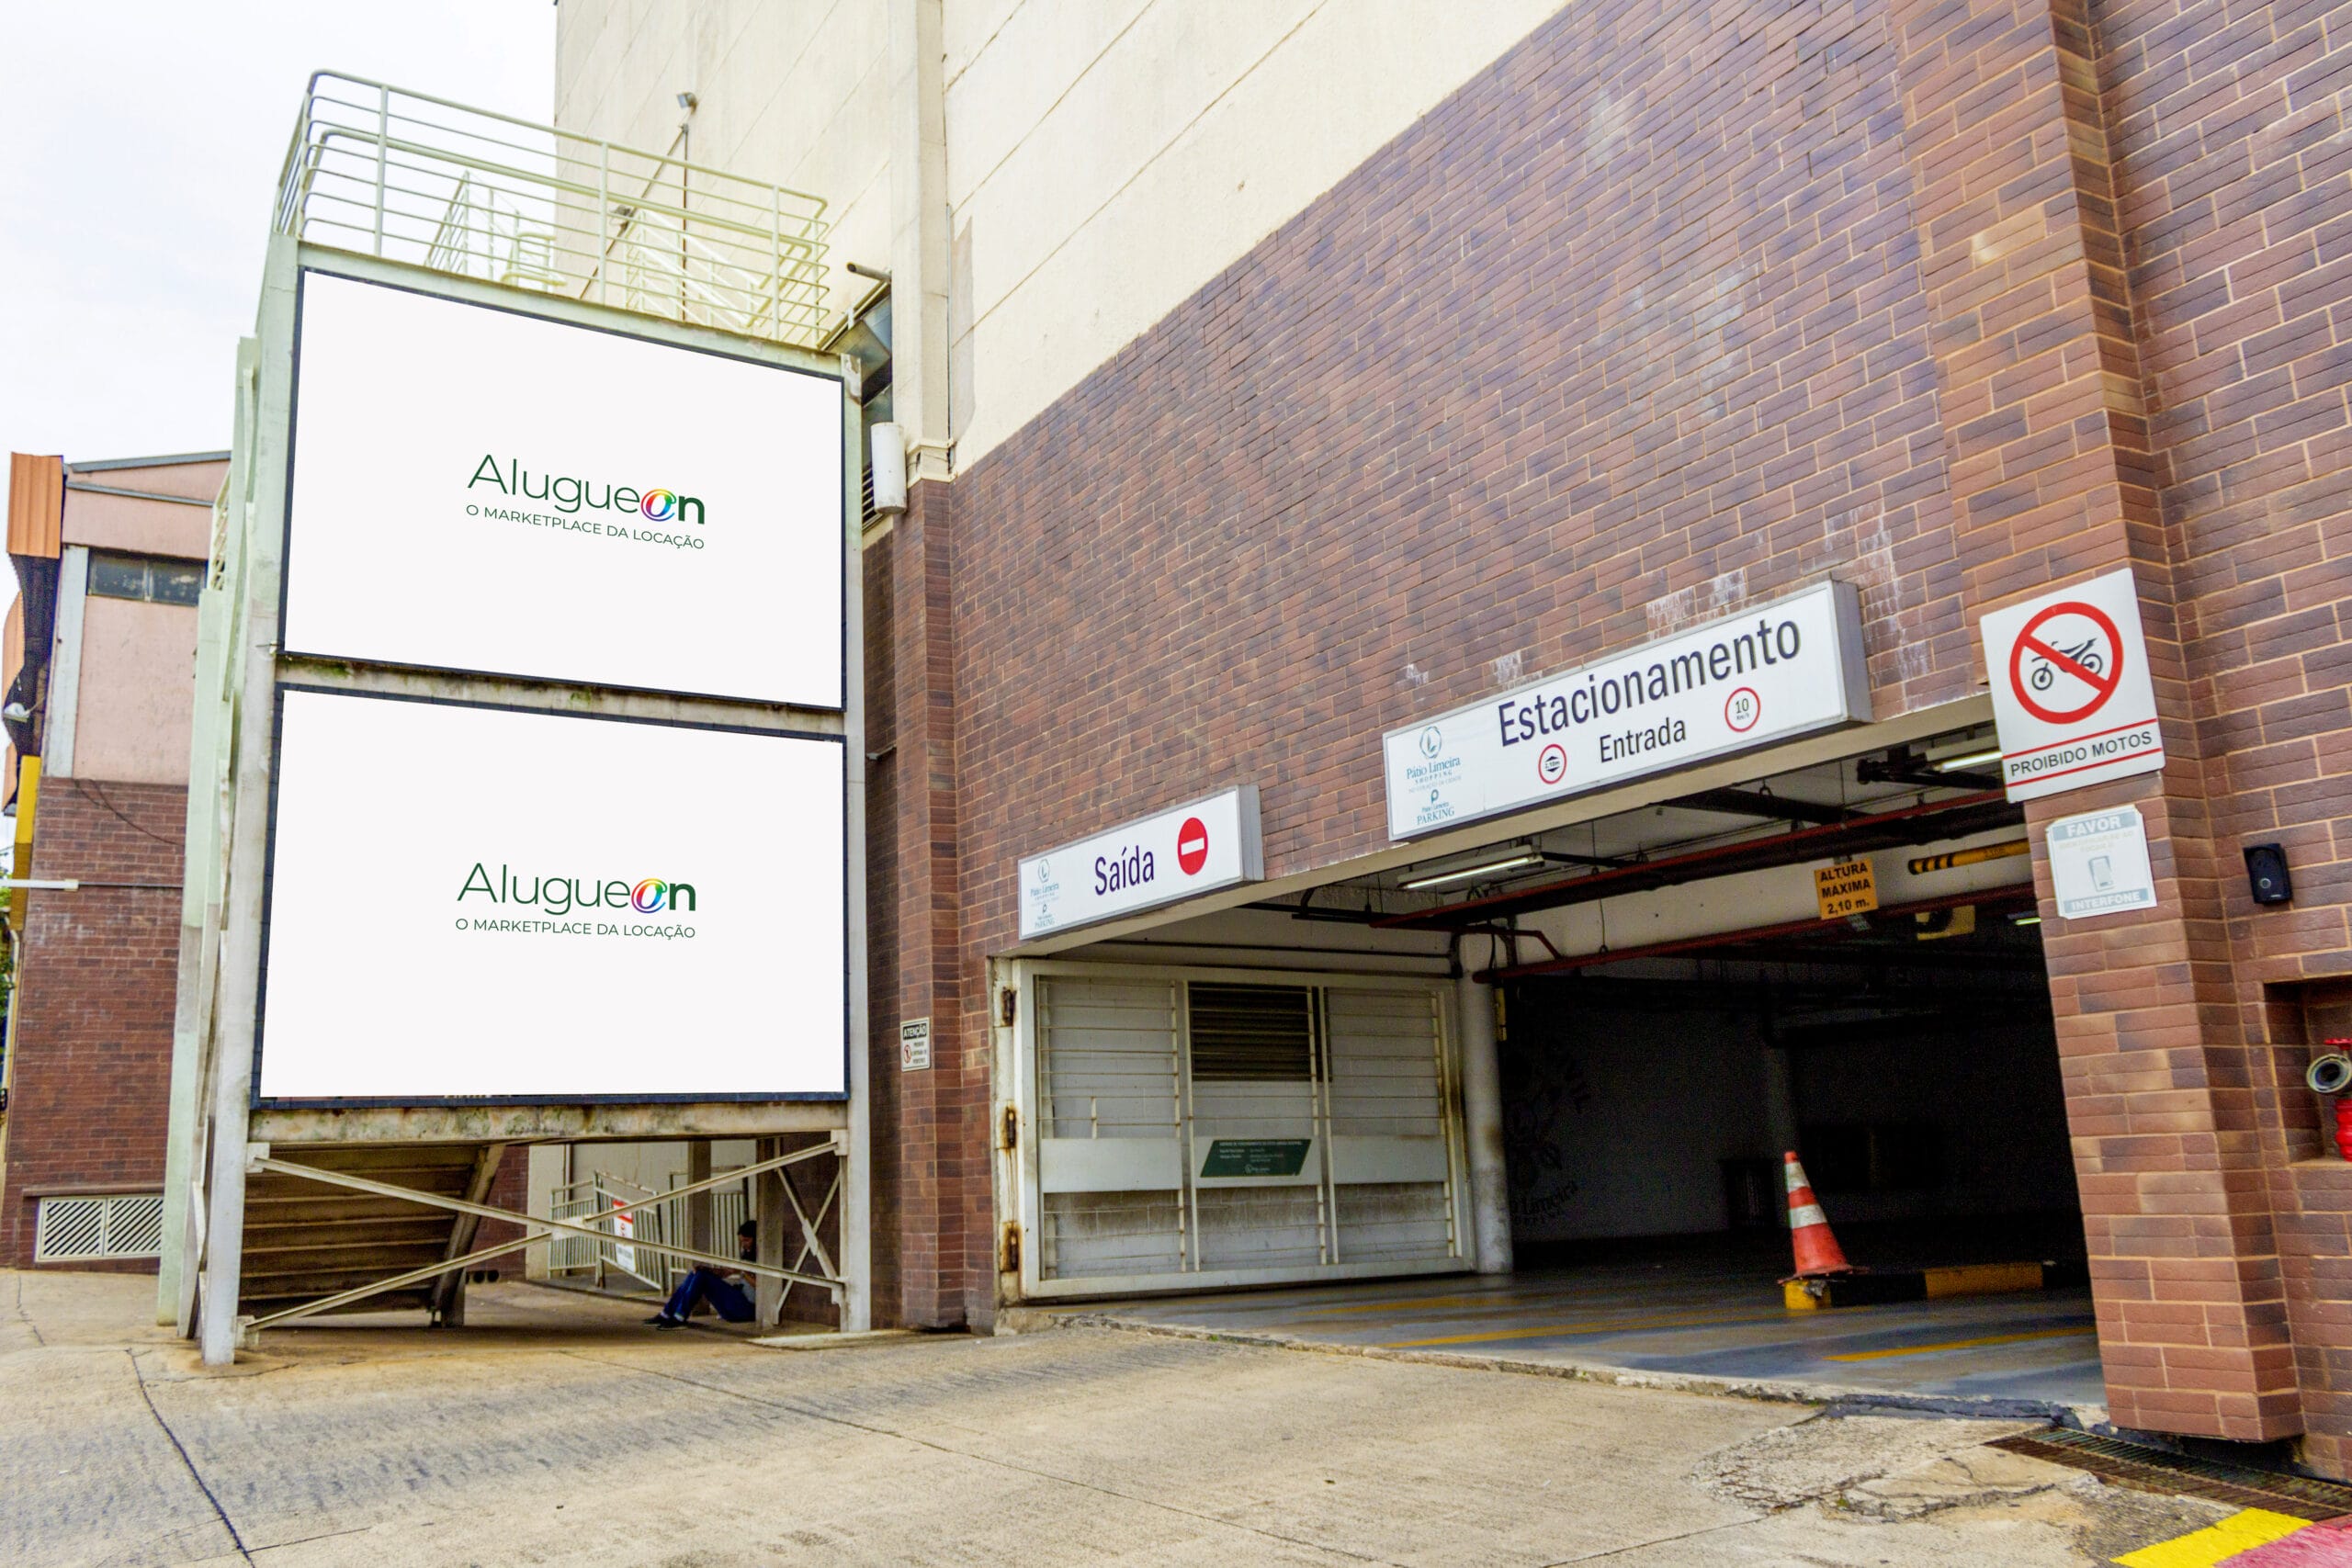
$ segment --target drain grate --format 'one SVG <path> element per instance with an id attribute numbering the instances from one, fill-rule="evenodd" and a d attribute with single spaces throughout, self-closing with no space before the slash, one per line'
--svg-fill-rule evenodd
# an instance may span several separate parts
<path id="1" fill-rule="evenodd" d="M 1996 1439 L 1990 1446 L 2080 1470 L 2117 1483 L 2146 1490 L 2194 1496 L 2240 1508 L 2256 1507 L 2315 1522 L 2352 1514 L 2352 1486 L 2290 1474 L 2249 1469 L 2122 1442 L 2085 1433 L 2060 1429 Z"/>

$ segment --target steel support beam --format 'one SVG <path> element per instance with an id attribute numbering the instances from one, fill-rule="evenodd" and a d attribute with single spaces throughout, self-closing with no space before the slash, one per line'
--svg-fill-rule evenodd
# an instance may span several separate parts
<path id="1" fill-rule="evenodd" d="M 431 1304 L 432 1318 L 446 1326 L 463 1326 L 466 1272 L 458 1270 L 442 1274 Z M 509 1145 L 505 1144 L 487 1144 L 479 1155 L 466 1190 L 466 1201 L 481 1204 L 487 1197 Z M 460 1215 L 454 1223 L 449 1242 L 445 1250 L 445 1261 L 458 1258 L 471 1248 L 481 1224 L 480 1215 Z"/>
<path id="2" fill-rule="evenodd" d="M 476 1220 L 487 1218 L 513 1220 L 526 1228 L 524 1236 L 491 1248 L 478 1250 L 238 1325 L 237 1338 L 244 1339 L 260 1328 L 314 1314 L 425 1280 L 464 1269 L 559 1232 L 609 1242 L 612 1233 L 598 1227 L 499 1209 L 475 1201 L 403 1188 L 344 1172 L 269 1157 L 266 1145 L 254 1145 L 239 1167 L 242 1172 L 269 1172 L 449 1211 Z M 840 1279 L 701 1252 L 684 1247 L 638 1240 L 634 1245 L 649 1251 L 683 1258 L 688 1261 L 792 1284 L 807 1283 L 840 1300 L 845 1285 Z M 822 1156 L 842 1156 L 846 1134 L 838 1134 L 825 1142 L 690 1186 L 616 1207 L 598 1216 L 600 1220 L 766 1173 Z"/>

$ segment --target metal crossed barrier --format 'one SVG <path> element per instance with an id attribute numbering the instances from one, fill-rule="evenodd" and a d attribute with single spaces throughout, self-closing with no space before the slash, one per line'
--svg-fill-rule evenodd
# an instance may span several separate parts
<path id="1" fill-rule="evenodd" d="M 334 72 L 311 76 L 280 173 L 275 228 L 305 243 L 393 259 L 439 271 L 799 346 L 818 346 L 832 326 L 826 300 L 828 222 L 822 199 L 711 167 Z"/>
<path id="2" fill-rule="evenodd" d="M 559 1184 L 550 1191 L 550 1217 L 593 1225 L 605 1234 L 595 1237 L 559 1233 L 548 1237 L 548 1269 L 551 1276 L 590 1275 L 601 1281 L 609 1273 L 619 1272 L 665 1293 L 683 1280 L 693 1266 L 661 1249 L 667 1245 L 691 1243 L 690 1197 L 660 1194 L 604 1172 L 594 1172 L 588 1180 Z M 713 1247 L 723 1252 L 752 1210 L 745 1189 L 719 1187 L 709 1192 Z M 628 1216 L 629 1235 L 622 1235 L 613 1212 L 635 1204 Z"/>

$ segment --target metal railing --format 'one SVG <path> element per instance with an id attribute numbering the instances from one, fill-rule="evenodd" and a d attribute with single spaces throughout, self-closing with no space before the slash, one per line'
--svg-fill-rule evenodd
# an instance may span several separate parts
<path id="1" fill-rule="evenodd" d="M 550 1192 L 549 1218 L 595 1224 L 605 1235 L 596 1238 L 556 1234 L 548 1238 L 549 1276 L 591 1275 L 599 1285 L 616 1274 L 666 1293 L 682 1281 L 694 1265 L 653 1249 L 662 1244 L 691 1245 L 690 1197 L 659 1198 L 653 1191 L 605 1173 L 594 1171 L 588 1180 L 556 1185 Z M 739 1224 L 752 1216 L 747 1191 L 742 1185 L 711 1190 L 711 1251 L 732 1257 Z M 595 1216 L 610 1216 L 616 1205 L 642 1203 L 628 1216 L 630 1234 L 623 1236 L 609 1218 L 599 1224 Z"/>
<path id="2" fill-rule="evenodd" d="M 322 71 L 311 77 L 280 175 L 275 226 L 306 243 L 394 259 L 447 273 L 799 346 L 817 346 L 829 333 L 825 204 L 819 198 L 699 164 L 343 74 Z"/>

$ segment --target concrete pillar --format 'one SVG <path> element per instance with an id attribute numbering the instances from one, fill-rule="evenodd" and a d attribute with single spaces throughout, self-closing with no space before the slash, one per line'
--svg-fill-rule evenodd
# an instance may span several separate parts
<path id="1" fill-rule="evenodd" d="M 1768 1136 L 1773 1156 L 1797 1150 L 1798 1118 L 1793 1088 L 1792 1062 L 1788 1048 L 1769 1043 L 1763 1052 L 1765 1106 Z"/>
<path id="2" fill-rule="evenodd" d="M 712 1192 L 705 1191 L 689 1196 L 687 1212 L 689 1237 L 687 1245 L 695 1250 L 707 1254 L 719 1253 L 722 1249 L 714 1244 Z M 688 1142 L 686 1149 L 686 1181 L 690 1185 L 707 1180 L 712 1175 L 712 1148 L 709 1139 L 695 1139 Z M 732 1256 L 735 1237 L 726 1237 L 725 1256 Z"/>
<path id="3" fill-rule="evenodd" d="M 1457 981 L 1457 1012 L 1460 1019 L 1462 1089 L 1476 1269 L 1482 1273 L 1509 1273 L 1513 1266 L 1494 990 L 1465 970 Z"/>
<path id="4" fill-rule="evenodd" d="M 752 1200 L 755 1227 L 755 1260 L 767 1267 L 779 1268 L 788 1266 L 787 1243 L 790 1206 L 779 1186 L 780 1172 L 770 1170 L 753 1178 Z M 754 1276 L 753 1292 L 758 1324 L 763 1330 L 775 1323 L 783 1298 L 783 1281 L 771 1277 Z M 754 1163 L 763 1163 L 788 1153 L 783 1137 L 763 1137 L 756 1140 Z"/>
<path id="5" fill-rule="evenodd" d="M 198 1337 L 202 1363 L 208 1366 L 226 1366 L 234 1362 L 238 1338 L 237 1322 L 241 1278 L 250 1071 L 248 1062 L 225 1061 L 218 1078 L 213 1111 L 206 1242 L 200 1278 Z"/>

